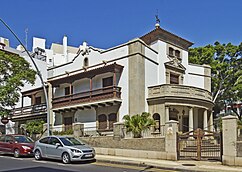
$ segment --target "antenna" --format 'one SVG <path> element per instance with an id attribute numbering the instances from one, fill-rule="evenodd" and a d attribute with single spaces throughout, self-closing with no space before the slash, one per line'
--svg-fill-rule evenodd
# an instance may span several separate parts
<path id="1" fill-rule="evenodd" d="M 25 46 L 27 50 L 27 44 L 28 32 L 28 28 L 26 28 L 25 31 Z"/>
<path id="2" fill-rule="evenodd" d="M 157 10 L 157 14 L 155 15 L 156 19 L 156 22 L 155 27 L 158 28 L 160 27 L 160 20 L 158 16 L 158 8 Z"/>

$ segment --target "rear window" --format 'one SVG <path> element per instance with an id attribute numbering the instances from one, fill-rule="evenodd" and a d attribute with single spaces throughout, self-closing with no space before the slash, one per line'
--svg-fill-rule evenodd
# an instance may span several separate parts
<path id="1" fill-rule="evenodd" d="M 14 136 L 16 142 L 21 143 L 30 143 L 34 142 L 31 138 L 24 136 Z"/>

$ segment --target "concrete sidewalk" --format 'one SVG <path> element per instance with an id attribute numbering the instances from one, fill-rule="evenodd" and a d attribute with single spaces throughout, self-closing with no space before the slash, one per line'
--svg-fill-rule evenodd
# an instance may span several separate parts
<path id="1" fill-rule="evenodd" d="M 183 171 L 187 172 L 191 171 L 192 172 L 196 171 L 197 172 L 225 172 L 229 172 L 227 171 L 234 172 L 242 172 L 242 167 L 235 167 L 222 165 L 221 162 L 200 161 L 172 161 L 165 160 L 145 159 L 138 158 L 122 157 L 115 156 L 101 155 L 96 155 L 96 158 L 97 162 L 101 162 L 117 164 L 130 165 L 135 166 L 146 167 L 150 167 L 167 170 Z"/>

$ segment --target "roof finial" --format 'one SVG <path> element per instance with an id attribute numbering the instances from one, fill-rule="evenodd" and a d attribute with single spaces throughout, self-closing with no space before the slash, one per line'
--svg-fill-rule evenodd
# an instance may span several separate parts
<path id="1" fill-rule="evenodd" d="M 155 25 L 156 29 L 160 27 L 160 20 L 158 16 L 158 8 L 157 11 L 157 15 L 155 15 L 156 19 L 156 24 Z"/>

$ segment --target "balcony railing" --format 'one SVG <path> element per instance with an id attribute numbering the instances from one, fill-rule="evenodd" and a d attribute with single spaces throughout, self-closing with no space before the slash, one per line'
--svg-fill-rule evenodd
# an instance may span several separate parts
<path id="1" fill-rule="evenodd" d="M 109 86 L 111 87 L 106 87 L 94 90 L 67 95 L 53 98 L 52 101 L 53 108 L 63 107 L 77 104 L 82 103 L 90 102 L 94 102 L 99 100 L 103 100 L 113 98 L 121 98 L 121 88 L 116 86 Z"/>
<path id="2" fill-rule="evenodd" d="M 39 113 L 44 112 L 46 112 L 46 103 L 42 103 L 44 104 L 39 104 L 28 106 L 23 107 L 19 108 L 17 108 L 13 109 L 12 114 L 13 116 L 17 116 L 26 115 Z"/>
<path id="3" fill-rule="evenodd" d="M 179 85 L 165 84 L 163 85 L 154 86 L 147 88 L 149 89 L 148 93 L 148 97 L 150 98 L 163 97 L 174 97 L 191 98 L 199 99 L 203 100 L 212 101 L 212 97 L 210 92 L 204 89 L 199 88 L 190 86 Z"/>

